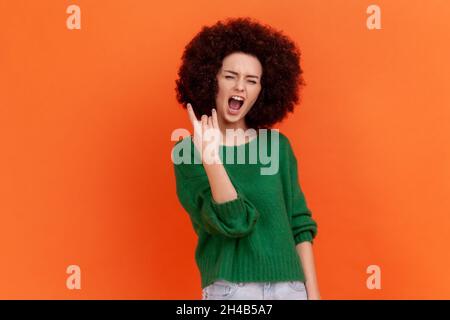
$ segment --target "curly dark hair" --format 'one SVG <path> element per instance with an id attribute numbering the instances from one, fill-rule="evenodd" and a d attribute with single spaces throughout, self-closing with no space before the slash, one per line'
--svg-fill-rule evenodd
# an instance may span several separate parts
<path id="1" fill-rule="evenodd" d="M 286 117 L 288 112 L 292 112 L 300 97 L 299 90 L 305 83 L 302 76 L 303 72 L 300 65 L 300 51 L 293 42 L 285 35 L 269 26 L 261 24 L 249 18 L 235 18 L 221 21 L 210 27 L 204 26 L 185 48 L 182 57 L 182 63 L 178 72 L 179 79 L 176 80 L 176 88 L 177 100 L 186 108 L 187 103 L 191 103 L 197 118 L 203 114 L 211 115 L 218 89 L 216 76 L 222 65 L 223 59 L 230 54 L 240 52 L 255 56 L 260 62 L 262 66 L 261 90 L 257 100 L 245 117 L 245 121 L 248 127 L 256 129 L 263 128 L 269 128 Z"/>

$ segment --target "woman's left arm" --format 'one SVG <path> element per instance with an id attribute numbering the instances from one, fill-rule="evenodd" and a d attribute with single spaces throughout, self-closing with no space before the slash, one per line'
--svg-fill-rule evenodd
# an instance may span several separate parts
<path id="1" fill-rule="evenodd" d="M 290 183 L 290 192 L 289 196 L 291 197 L 290 222 L 297 252 L 300 258 L 305 279 L 305 284 L 309 300 L 317 300 L 321 299 L 316 275 L 312 243 L 317 234 L 317 223 L 312 217 L 312 213 L 308 206 L 299 182 L 298 173 L 298 162 L 290 144 L 289 140 L 285 139 L 287 144 L 288 152 Z"/>
<path id="2" fill-rule="evenodd" d="M 316 274 L 312 244 L 310 241 L 305 241 L 297 244 L 296 248 L 300 258 L 305 277 L 305 282 L 308 298 L 308 300 L 320 300 L 321 298 L 318 285 Z"/>

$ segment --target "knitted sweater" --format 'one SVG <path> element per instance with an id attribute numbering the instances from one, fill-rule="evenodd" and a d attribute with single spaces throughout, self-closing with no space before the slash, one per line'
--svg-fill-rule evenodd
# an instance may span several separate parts
<path id="1" fill-rule="evenodd" d="M 298 181 L 297 161 L 287 137 L 277 130 L 266 130 L 248 143 L 232 146 L 220 145 L 220 158 L 237 193 L 236 199 L 219 204 L 213 199 L 207 175 L 200 160 L 200 153 L 195 147 L 190 136 L 177 142 L 172 151 L 172 161 L 177 156 L 191 156 L 185 163 L 174 164 L 177 197 L 188 214 L 198 239 L 195 255 L 196 262 L 200 272 L 202 289 L 218 279 L 223 279 L 233 282 L 254 282 L 305 281 L 300 259 L 295 246 L 304 241 L 312 242 L 317 233 L 317 224 L 313 219 Z M 264 168 L 268 168 L 267 157 L 261 157 L 263 151 L 262 142 L 267 142 L 265 149 L 267 155 L 275 155 L 279 151 L 279 166 L 275 174 L 262 174 Z M 257 149 L 257 161 L 251 162 L 251 155 Z M 245 154 L 245 164 L 238 163 L 239 157 Z M 235 163 L 228 163 L 233 159 Z"/>

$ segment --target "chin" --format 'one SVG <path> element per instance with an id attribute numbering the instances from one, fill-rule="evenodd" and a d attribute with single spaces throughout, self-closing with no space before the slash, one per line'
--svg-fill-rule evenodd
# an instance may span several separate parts
<path id="1" fill-rule="evenodd" d="M 243 113 L 241 114 L 235 115 L 231 115 L 227 113 L 225 115 L 225 121 L 229 123 L 236 123 L 242 120 L 244 117 Z"/>

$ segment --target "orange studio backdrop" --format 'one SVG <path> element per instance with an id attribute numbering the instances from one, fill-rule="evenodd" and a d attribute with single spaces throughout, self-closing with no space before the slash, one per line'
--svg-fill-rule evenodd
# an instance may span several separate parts
<path id="1" fill-rule="evenodd" d="M 186 111 L 176 102 L 174 87 L 184 47 L 202 27 L 229 17 L 248 16 L 284 32 L 297 43 L 301 51 L 305 82 L 302 100 L 293 113 L 276 127 L 290 139 L 298 160 L 301 184 L 319 230 L 313 247 L 322 299 L 450 299 L 450 156 L 450 22 L 448 1 L 278 0 L 231 2 L 227 1 L 162 1 L 88 0 L 28 1 L 0 1 L 0 299 L 201 299 L 200 277 L 194 259 L 196 237 L 188 216 L 177 199 L 171 152 L 171 133 L 179 127 L 192 131 Z M 371 5 L 378 6 L 380 27 L 370 28 Z M 375 269 L 381 286 L 373 289 L 369 284 Z M 74 287 L 71 277 L 78 276 Z"/>

